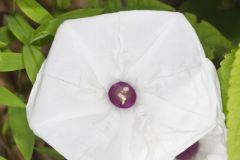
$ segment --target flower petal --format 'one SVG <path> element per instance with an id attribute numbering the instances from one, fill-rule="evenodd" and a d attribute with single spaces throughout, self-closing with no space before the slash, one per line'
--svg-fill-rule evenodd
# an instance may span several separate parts
<path id="1" fill-rule="evenodd" d="M 203 49 L 197 36 L 193 28 L 182 14 L 178 13 L 169 13 L 168 18 L 171 21 L 163 23 L 160 20 L 157 26 L 164 26 L 164 29 L 160 31 L 158 35 L 142 56 L 140 57 L 135 64 L 130 67 L 126 75 L 137 81 L 144 82 L 150 84 L 158 80 L 158 77 L 170 76 L 176 73 L 192 68 L 199 67 L 203 58 L 205 58 Z M 155 22 L 159 20 L 156 15 Z"/>
<path id="2" fill-rule="evenodd" d="M 90 85 L 84 80 L 80 79 L 81 83 L 80 84 L 68 81 L 60 78 L 53 75 L 49 74 L 49 69 L 45 60 L 37 76 L 36 81 L 32 89 L 31 94 L 28 101 L 27 108 L 27 113 L 28 119 L 30 126 L 33 130 L 38 130 L 38 128 L 45 124 L 50 123 L 61 121 L 74 118 L 74 117 L 83 118 L 100 115 L 112 109 L 112 107 L 105 95 L 105 91 L 100 88 L 94 87 Z M 88 75 L 85 75 L 86 77 L 91 78 L 91 72 L 88 72 Z"/>
<path id="3" fill-rule="evenodd" d="M 173 35 L 184 27 L 180 24 L 179 29 L 172 34 L 172 28 L 176 23 L 177 25 L 182 17 L 179 13 L 170 12 L 146 11 L 126 11 L 115 13 L 102 15 L 89 18 L 85 18 L 74 20 L 69 20 L 66 22 L 74 33 L 73 36 L 74 42 L 73 42 L 78 50 L 79 55 L 81 55 L 93 70 L 100 83 L 107 89 L 115 82 L 124 79 L 128 79 L 128 73 L 137 76 L 143 67 L 145 67 L 144 73 L 147 70 L 146 63 L 150 63 L 146 55 L 156 50 L 154 46 L 158 45 L 160 40 L 166 41 L 166 38 L 169 37 L 169 32 Z M 168 63 L 174 54 L 168 52 L 174 52 L 179 49 L 178 41 L 173 42 L 171 38 L 169 42 L 165 42 L 161 44 L 170 43 L 162 48 L 161 49 L 161 53 L 159 59 L 165 62 L 165 67 L 176 63 L 174 69 L 179 66 L 179 57 L 186 57 L 191 51 L 196 50 L 196 45 L 191 45 L 186 50 L 182 50 L 183 53 L 176 57 L 174 62 L 170 64 Z M 190 56 L 188 62 L 193 61 L 195 65 L 199 61 L 197 56 Z M 190 38 L 191 33 L 185 38 Z M 189 31 L 185 29 L 183 34 Z M 159 52 L 159 46 L 156 51 Z M 166 62 L 166 55 L 168 55 Z"/>
<path id="4" fill-rule="evenodd" d="M 117 65 L 115 56 L 119 49 L 118 30 L 118 18 L 117 14 L 107 14 L 105 15 L 92 17 L 90 18 L 85 18 L 74 20 L 70 20 L 66 21 L 70 28 L 73 32 L 71 41 L 67 43 L 73 43 L 78 54 L 81 58 L 85 60 L 85 61 L 92 70 L 96 76 L 98 82 L 107 90 L 108 90 L 111 85 L 119 75 L 119 70 Z M 71 57 L 77 58 L 72 55 Z"/>
<path id="5" fill-rule="evenodd" d="M 199 150 L 194 160 L 226 160 L 228 159 L 226 145 L 226 128 L 222 126 L 226 125 L 224 123 L 220 124 L 212 131 L 202 138 L 200 140 L 200 145 Z"/>
<path id="6" fill-rule="evenodd" d="M 196 68 L 177 73 L 175 75 L 158 79 L 158 85 L 153 88 L 148 88 L 140 92 L 139 99 L 141 105 L 137 107 L 137 112 L 142 113 L 143 117 L 147 121 L 146 128 L 147 137 L 150 145 L 153 149 L 152 153 L 156 153 L 156 159 L 166 159 L 165 156 L 168 155 L 173 156 L 172 159 L 182 152 L 194 143 L 212 131 L 218 124 L 218 111 L 221 107 L 218 82 L 216 76 L 216 71 L 213 65 L 209 60 L 205 59 L 202 63 L 201 67 Z M 219 115 L 222 114 L 220 109 Z M 222 140 L 220 136 L 218 140 Z M 223 150 L 226 146 L 222 146 Z M 165 153 L 161 152 L 165 149 Z M 212 156 L 210 152 L 208 156 Z"/>
<path id="7" fill-rule="evenodd" d="M 130 160 L 134 159 L 143 160 L 156 160 L 160 159 L 171 160 L 193 143 L 208 134 L 218 124 L 217 117 L 217 111 L 220 105 L 220 98 L 215 69 L 209 60 L 204 57 L 204 53 L 198 39 L 192 28 L 181 14 L 177 13 L 150 11 L 129 11 L 79 19 L 65 21 L 58 30 L 48 57 L 38 75 L 30 96 L 27 106 L 27 115 L 30 126 L 36 134 L 50 144 L 68 159 L 75 160 L 90 160 L 101 159 Z M 138 97 L 136 105 L 127 110 L 120 110 L 113 106 L 108 99 L 107 91 L 111 85 L 120 80 L 125 80 L 135 87 Z"/>
<path id="8" fill-rule="evenodd" d="M 136 117 L 133 111 L 121 110 L 115 107 L 106 99 L 106 95 L 102 95 L 102 90 L 98 91 L 98 87 L 94 90 L 91 88 L 81 88 L 79 84 L 67 81 L 58 77 L 51 75 L 46 62 L 44 62 L 38 75 L 30 96 L 27 106 L 27 115 L 30 126 L 36 135 L 40 137 L 48 143 L 68 159 L 74 160 L 85 159 L 85 160 L 115 158 L 115 160 L 121 160 L 127 158 L 122 156 L 127 156 L 129 160 L 135 157 L 140 160 L 143 158 L 146 152 L 146 148 L 145 143 L 139 128 L 139 122 L 134 118 Z M 121 156 L 116 157 L 118 153 L 122 153 Z M 140 151 L 143 154 L 139 154 Z"/>

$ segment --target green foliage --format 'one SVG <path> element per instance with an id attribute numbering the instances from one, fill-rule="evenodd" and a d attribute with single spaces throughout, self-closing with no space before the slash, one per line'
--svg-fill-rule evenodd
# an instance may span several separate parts
<path id="1" fill-rule="evenodd" d="M 105 3 L 101 3 L 101 1 L 99 0 L 88 0 L 88 5 L 89 7 L 98 8 L 104 7 L 105 11 L 105 13 L 112 12 L 114 12 L 124 10 L 162 10 L 171 11 L 175 11 L 175 9 L 169 5 L 168 5 L 157 0 L 131 0 L 125 1 L 125 3 L 124 4 L 122 0 L 106 0 Z"/>
<path id="2" fill-rule="evenodd" d="M 25 106 L 24 102 L 21 101 L 23 100 L 21 100 L 15 95 L 5 88 L 0 86 L 0 104 L 5 105 L 12 107 L 19 108 L 24 108 Z"/>
<path id="3" fill-rule="evenodd" d="M 218 73 L 221 87 L 221 91 L 223 106 L 223 110 L 226 115 L 227 113 L 227 103 L 229 96 L 228 98 L 229 81 L 231 74 L 230 75 L 232 68 L 232 64 L 234 60 L 235 56 L 235 50 L 232 51 L 232 52 L 226 55 L 225 55 L 224 59 L 220 64 L 221 67 L 218 69 Z"/>
<path id="4" fill-rule="evenodd" d="M 0 47 L 0 49 L 4 47 L 8 44 L 10 44 L 8 43 L 14 40 L 14 38 L 12 34 L 7 26 L 3 26 L 5 27 L 0 27 L 0 43 L 2 43 L 2 47 Z"/>
<path id="5" fill-rule="evenodd" d="M 147 10 L 145 9 L 154 10 L 162 10 L 171 11 L 175 11 L 175 9 L 169 5 L 168 5 L 157 0 L 128 0 L 127 7 L 129 9 L 142 9 Z"/>
<path id="6" fill-rule="evenodd" d="M 37 47 L 30 45 L 25 45 L 23 48 L 23 59 L 24 63 L 28 76 L 32 83 L 34 83 L 38 72 L 41 66 L 41 65 L 45 58 L 44 57 L 42 53 Z"/>
<path id="7" fill-rule="evenodd" d="M 210 0 L 212 1 L 206 0 L 185 0 L 182 4 L 179 9 L 179 11 L 184 12 L 189 12 L 198 15 L 199 19 L 204 19 L 211 23 L 212 24 L 220 30 L 222 34 L 232 41 L 233 43 L 238 44 L 240 40 L 240 20 L 239 22 L 240 13 L 239 4 L 237 7 L 237 1 L 232 0 Z M 223 3 L 227 1 L 228 3 L 229 4 Z"/>
<path id="8" fill-rule="evenodd" d="M 236 50 L 234 50 L 230 53 L 226 55 L 224 59 L 221 63 L 221 66 L 218 71 L 220 81 L 221 85 L 222 98 L 223 102 L 224 112 L 226 116 L 227 120 L 228 134 L 228 146 L 229 160 L 238 160 L 240 157 L 240 136 L 239 132 L 240 120 L 240 98 L 239 100 L 240 92 L 240 49 Z"/>
<path id="9" fill-rule="evenodd" d="M 8 52 L 3 52 L 1 53 L 0 51 L 0 72 L 5 72 L 19 70 L 24 69 L 23 58 L 22 59 L 22 54 L 18 53 Z"/>
<path id="10" fill-rule="evenodd" d="M 33 43 L 38 40 L 42 39 L 48 36 L 54 36 L 56 31 L 58 27 L 63 21 L 67 19 L 71 19 L 87 17 L 97 15 L 102 13 L 103 11 L 103 9 L 99 8 L 101 9 L 80 9 L 68 12 L 61 15 L 60 15 L 54 19 L 48 22 L 44 23 L 38 27 L 34 33 L 34 34 L 33 38 L 31 42 Z"/>
<path id="11" fill-rule="evenodd" d="M 100 0 L 88 0 L 87 2 L 87 6 L 91 8 L 101 8 L 102 6 Z"/>
<path id="12" fill-rule="evenodd" d="M 41 24 L 41 23 L 51 20 L 53 18 L 51 14 L 38 3 L 34 0 L 15 0 L 21 10 L 31 19 L 37 23 Z"/>
<path id="13" fill-rule="evenodd" d="M 229 84 L 228 95 L 227 108 L 228 114 L 227 112 L 227 117 L 228 137 L 228 146 L 229 160 L 239 160 L 240 158 L 240 136 L 239 132 L 240 120 L 240 74 L 240 49 L 238 49 L 235 54 L 234 56 L 234 60 L 232 64 L 232 68 L 230 73 Z"/>
<path id="14" fill-rule="evenodd" d="M 6 135 L 9 128 L 9 125 L 8 120 L 7 118 L 3 125 L 2 130 L 2 134 L 5 136 Z"/>
<path id="15" fill-rule="evenodd" d="M 25 160 L 31 160 L 32 155 L 34 147 L 35 141 L 35 137 L 33 133 L 30 129 L 27 120 L 26 115 L 26 111 L 25 109 L 15 108 L 8 108 L 9 123 L 12 131 L 13 135 L 15 141 Z"/>
<path id="16" fill-rule="evenodd" d="M 69 19 L 73 19 L 87 17 L 98 15 L 102 13 L 103 13 L 103 9 L 101 8 L 98 8 L 94 9 L 79 9 L 67 12 L 58 16 L 56 19 L 60 20 L 62 22 L 65 20 Z"/>
<path id="17" fill-rule="evenodd" d="M 0 49 L 6 47 L 7 45 L 7 43 L 5 42 L 0 41 Z"/>
<path id="18" fill-rule="evenodd" d="M 196 16 L 192 14 L 188 13 L 185 14 L 185 15 L 196 31 L 201 42 L 203 46 L 207 57 L 212 60 L 217 57 L 222 58 L 224 55 L 232 46 L 231 42 L 224 37 L 216 28 L 209 23 L 203 20 L 200 22 L 198 22 Z"/>
<path id="19" fill-rule="evenodd" d="M 71 2 L 71 0 L 56 0 L 57 7 L 60 9 L 66 9 L 70 6 Z"/>
<path id="20" fill-rule="evenodd" d="M 5 158 L 0 156 L 0 160 L 7 160 Z"/>
<path id="21" fill-rule="evenodd" d="M 108 0 L 106 3 L 106 11 L 111 12 L 117 11 L 121 10 L 123 6 L 122 7 L 122 3 L 121 0 Z"/>
<path id="22" fill-rule="evenodd" d="M 7 16 L 7 20 L 9 28 L 13 34 L 14 34 L 17 39 L 23 43 L 28 44 L 30 42 L 32 34 L 34 30 L 33 29 L 22 16 L 16 13 L 12 15 Z"/>

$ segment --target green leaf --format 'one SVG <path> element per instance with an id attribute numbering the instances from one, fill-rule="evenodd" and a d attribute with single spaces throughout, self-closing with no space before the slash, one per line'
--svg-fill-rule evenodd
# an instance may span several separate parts
<path id="1" fill-rule="evenodd" d="M 235 50 L 232 51 L 232 52 L 226 55 L 225 56 L 223 61 L 221 61 L 220 66 L 222 66 L 218 69 L 218 73 L 221 86 L 221 90 L 223 105 L 224 113 L 227 114 L 227 108 L 228 94 L 229 84 L 229 80 L 231 75 L 230 74 L 232 69 L 232 65 L 235 57 Z"/>
<path id="2" fill-rule="evenodd" d="M 221 61 L 220 66 L 220 68 L 218 70 L 218 74 L 220 82 L 221 88 L 222 101 L 223 105 L 223 110 L 226 115 L 227 115 L 227 108 L 228 94 L 229 84 L 230 74 L 232 69 L 232 65 L 235 57 L 235 50 L 230 53 L 226 55 L 225 56 L 223 61 Z"/>
<path id="3" fill-rule="evenodd" d="M 237 44 L 240 42 L 240 23 L 239 19 L 240 15 L 239 4 L 237 1 L 233 0 L 210 0 L 212 1 L 206 0 L 184 0 L 180 7 L 179 6 L 179 11 L 184 12 L 190 12 L 196 15 L 200 18 L 206 20 L 212 24 L 225 36 L 234 43 Z M 235 8 L 234 6 L 231 8 L 227 8 L 225 7 L 223 2 L 227 1 L 231 3 L 235 3 Z"/>
<path id="4" fill-rule="evenodd" d="M 10 127 L 9 128 L 9 123 L 8 118 L 6 118 L 3 124 L 2 129 L 2 133 L 1 131 L 2 135 L 6 136 L 4 135 L 6 135 L 8 130 Z"/>
<path id="5" fill-rule="evenodd" d="M 203 20 L 201 22 L 197 22 L 197 19 L 195 15 L 188 13 L 185 14 L 185 15 L 196 31 L 201 42 L 205 51 L 207 57 L 212 60 L 216 58 L 218 59 L 222 59 L 226 52 L 229 51 L 232 46 L 231 42 L 227 39 L 213 26 L 209 23 Z"/>
<path id="6" fill-rule="evenodd" d="M 22 58 L 22 54 L 18 53 L 8 52 L 3 52 L 1 53 L 0 54 L 0 72 L 5 72 L 19 70 L 24 69 L 23 59 Z"/>
<path id="7" fill-rule="evenodd" d="M 0 41 L 0 49 L 6 47 L 8 44 L 5 42 Z"/>
<path id="8" fill-rule="evenodd" d="M 102 6 L 100 2 L 100 0 L 87 0 L 87 7 L 94 8 L 101 8 Z"/>
<path id="9" fill-rule="evenodd" d="M 45 58 L 44 57 L 41 51 L 35 46 L 29 45 L 27 45 L 23 47 L 23 59 L 26 71 L 28 76 L 32 83 L 34 83 L 38 72 Z"/>
<path id="10" fill-rule="evenodd" d="M 33 133 L 30 129 L 27 120 L 26 115 L 26 111 L 25 109 L 15 108 L 8 108 L 8 114 L 10 127 L 12 131 L 13 135 L 15 141 L 17 146 L 22 154 L 25 160 L 31 160 L 32 155 L 34 147 L 35 139 L 35 137 Z"/>
<path id="11" fill-rule="evenodd" d="M 10 48 L 6 47 L 4 49 L 3 47 L 0 51 L 0 54 L 2 51 L 2 53 L 6 52 L 10 53 L 8 52 L 12 53 L 12 50 Z"/>
<path id="12" fill-rule="evenodd" d="M 41 25 L 40 26 L 36 31 L 32 40 L 32 43 L 40 39 L 42 39 L 50 35 L 50 36 L 54 36 L 57 29 L 61 23 L 65 20 L 69 19 L 73 19 L 87 17 L 101 14 L 103 11 L 103 9 L 99 8 L 101 9 L 80 9 L 71 11 L 61 15 L 57 17 L 57 18 L 50 21 Z"/>
<path id="13" fill-rule="evenodd" d="M 4 157 L 0 156 L 0 160 L 6 160 Z"/>
<path id="14" fill-rule="evenodd" d="M 18 39 L 22 42 L 26 44 L 30 42 L 32 34 L 34 30 L 21 15 L 17 14 L 15 14 L 7 16 L 7 19 L 8 25 L 11 31 L 16 37 Z"/>
<path id="15" fill-rule="evenodd" d="M 231 74 L 230 75 L 228 95 L 229 98 L 227 104 L 227 108 L 228 112 L 227 117 L 228 137 L 228 146 L 229 160 L 239 160 L 240 158 L 240 132 L 239 128 L 240 124 L 240 78 L 240 49 L 238 49 L 235 54 L 235 57 L 232 66 Z"/>
<path id="16" fill-rule="evenodd" d="M 69 19 L 75 19 L 80 18 L 93 16 L 98 15 L 102 13 L 103 13 L 104 10 L 101 8 L 97 8 L 95 9 L 79 9 L 67 12 L 58 16 L 57 19 L 63 21 Z"/>
<path id="17" fill-rule="evenodd" d="M 41 23 L 49 21 L 53 19 L 52 15 L 44 8 L 37 2 L 34 0 L 15 0 L 20 9 L 31 19 L 37 23 L 41 24 Z"/>
<path id="18" fill-rule="evenodd" d="M 71 4 L 71 0 L 56 0 L 57 7 L 60 9 L 67 9 Z"/>
<path id="19" fill-rule="evenodd" d="M 106 5 L 105 3 L 105 8 L 107 12 L 113 12 L 121 10 L 122 6 L 122 4 L 121 0 L 107 0 Z"/>
<path id="20" fill-rule="evenodd" d="M 15 39 L 11 32 L 7 26 L 3 26 L 5 27 L 0 27 L 0 42 L 3 43 L 4 46 L 4 43 L 7 44 L 12 41 L 15 40 Z"/>
<path id="21" fill-rule="evenodd" d="M 175 11 L 175 8 L 171 7 L 171 6 L 157 0 L 128 0 L 127 5 L 127 9 L 139 9 L 150 10 L 148 9 L 153 10 L 160 10 Z"/>
<path id="22" fill-rule="evenodd" d="M 36 151 L 42 154 L 44 154 L 52 158 L 56 158 L 60 160 L 64 160 L 64 158 L 55 150 L 51 148 L 45 148 L 47 147 L 43 148 L 35 148 Z"/>
<path id="23" fill-rule="evenodd" d="M 9 90 L 5 88 L 0 86 L 0 104 L 5 105 L 12 107 L 18 107 L 23 108 L 25 107 L 25 103 L 21 100 L 15 95 L 9 91 Z"/>

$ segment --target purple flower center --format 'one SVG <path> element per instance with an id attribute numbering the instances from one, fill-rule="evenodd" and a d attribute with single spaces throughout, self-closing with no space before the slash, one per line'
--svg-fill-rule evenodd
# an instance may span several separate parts
<path id="1" fill-rule="evenodd" d="M 199 147 L 199 142 L 194 143 L 192 146 L 191 146 L 188 148 L 183 152 L 176 157 L 178 160 L 190 160 L 195 156 L 198 151 Z"/>
<path id="2" fill-rule="evenodd" d="M 109 98 L 112 104 L 113 104 L 117 107 L 126 109 L 129 108 L 135 104 L 136 100 L 136 93 L 133 87 L 129 84 L 125 82 L 120 81 L 112 85 L 109 90 L 108 95 Z"/>

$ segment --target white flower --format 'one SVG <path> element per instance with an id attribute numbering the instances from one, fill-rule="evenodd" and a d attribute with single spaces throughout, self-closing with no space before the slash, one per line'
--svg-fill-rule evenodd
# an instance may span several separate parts
<path id="1" fill-rule="evenodd" d="M 67 21 L 62 24 L 57 33 L 48 57 L 40 71 L 31 93 L 27 107 L 27 115 L 30 126 L 36 135 L 42 138 L 69 160 L 173 160 L 180 153 L 199 140 L 200 146 L 194 160 L 227 160 L 225 141 L 225 133 L 224 116 L 221 109 L 221 101 L 217 76 L 213 64 L 205 57 L 204 52 L 195 32 L 183 15 L 179 13 L 158 11 L 127 11 Z M 114 106 L 110 101 L 107 94 L 110 86 L 119 81 L 124 81 L 133 86 L 137 95 L 136 103 L 130 108 L 122 109 Z"/>

